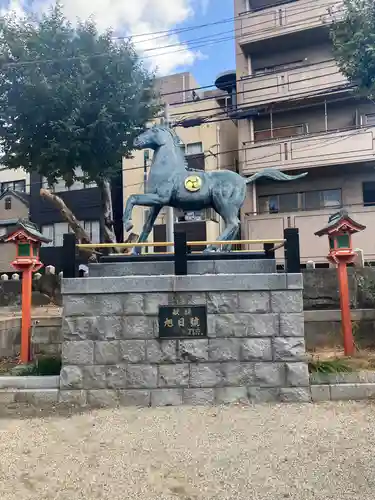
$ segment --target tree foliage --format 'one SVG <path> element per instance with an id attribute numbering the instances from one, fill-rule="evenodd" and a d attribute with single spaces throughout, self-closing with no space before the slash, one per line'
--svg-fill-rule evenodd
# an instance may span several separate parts
<path id="1" fill-rule="evenodd" d="M 75 168 L 81 167 L 85 179 L 99 183 L 103 179 L 108 179 L 121 169 L 122 157 L 130 155 L 134 138 L 158 110 L 153 92 L 153 75 L 146 70 L 130 41 L 114 39 L 112 32 L 99 33 L 94 20 L 80 21 L 73 25 L 64 17 L 61 6 L 58 4 L 40 18 L 30 17 L 18 19 L 11 16 L 0 18 L 0 145 L 4 153 L 1 163 L 10 168 L 23 167 L 26 171 L 40 173 L 52 183 L 62 177 L 69 185 L 77 178 Z"/>
<path id="2" fill-rule="evenodd" d="M 375 4 L 374 0 L 344 0 L 344 7 L 342 16 L 334 22 L 332 33 L 332 37 L 334 49 L 334 55 L 343 74 L 357 87 L 361 94 L 375 99 Z"/>

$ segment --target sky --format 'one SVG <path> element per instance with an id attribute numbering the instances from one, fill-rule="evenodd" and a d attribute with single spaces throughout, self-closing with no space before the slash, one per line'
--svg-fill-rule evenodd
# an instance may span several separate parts
<path id="1" fill-rule="evenodd" d="M 137 48 L 145 57 L 145 61 L 162 76 L 181 71 L 191 71 L 200 85 L 204 86 L 212 84 L 219 73 L 235 67 L 235 60 L 233 36 L 233 20 L 213 26 L 209 24 L 233 17 L 233 0 L 62 0 L 66 16 L 74 22 L 77 17 L 85 19 L 93 15 L 101 31 L 111 27 L 118 36 L 132 35 Z M 21 16 L 26 10 L 40 13 L 48 9 L 55 0 L 0 0 L 0 14 L 11 11 Z M 189 29 L 199 25 L 208 25 L 197 29 Z M 155 32 L 164 33 L 155 36 Z M 229 40 L 221 40 L 229 37 Z"/>

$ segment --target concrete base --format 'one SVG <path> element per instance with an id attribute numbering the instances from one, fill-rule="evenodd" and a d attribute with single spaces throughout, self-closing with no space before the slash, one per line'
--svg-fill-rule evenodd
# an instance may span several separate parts
<path id="1" fill-rule="evenodd" d="M 272 259 L 261 259 L 257 260 L 253 259 L 229 260 L 196 260 L 188 262 L 188 275 L 223 274 L 261 274 L 276 273 L 276 261 Z M 89 265 L 89 276 L 94 277 L 117 276 L 137 276 L 174 275 L 174 262 L 170 261 L 159 261 L 153 262 L 141 261 L 139 262 L 133 261 L 131 262 L 120 262 L 116 263 L 110 262 L 106 262 Z"/>

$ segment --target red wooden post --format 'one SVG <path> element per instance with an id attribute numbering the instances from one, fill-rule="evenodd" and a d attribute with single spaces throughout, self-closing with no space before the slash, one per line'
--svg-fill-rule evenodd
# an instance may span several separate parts
<path id="1" fill-rule="evenodd" d="M 340 261 L 338 264 L 338 275 L 340 298 L 340 303 L 342 323 L 342 327 L 344 348 L 344 352 L 346 356 L 352 356 L 354 353 L 354 341 L 352 331 L 349 290 L 348 282 L 347 265 L 345 261 Z"/>
<path id="2" fill-rule="evenodd" d="M 22 277 L 22 314 L 21 337 L 21 346 L 20 361 L 23 363 L 28 363 L 30 360 L 30 353 L 31 319 L 31 308 L 32 286 L 32 268 L 28 268 L 23 270 Z"/>

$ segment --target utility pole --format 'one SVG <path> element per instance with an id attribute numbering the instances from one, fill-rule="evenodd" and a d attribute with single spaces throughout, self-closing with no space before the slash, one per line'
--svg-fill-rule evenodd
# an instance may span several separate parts
<path id="1" fill-rule="evenodd" d="M 166 242 L 174 242 L 174 211 L 173 207 L 166 206 Z M 169 107 L 167 103 L 165 103 L 164 114 L 164 122 L 165 126 L 169 127 L 170 125 Z M 168 246 L 167 251 L 171 252 L 175 251 L 173 246 Z"/>

